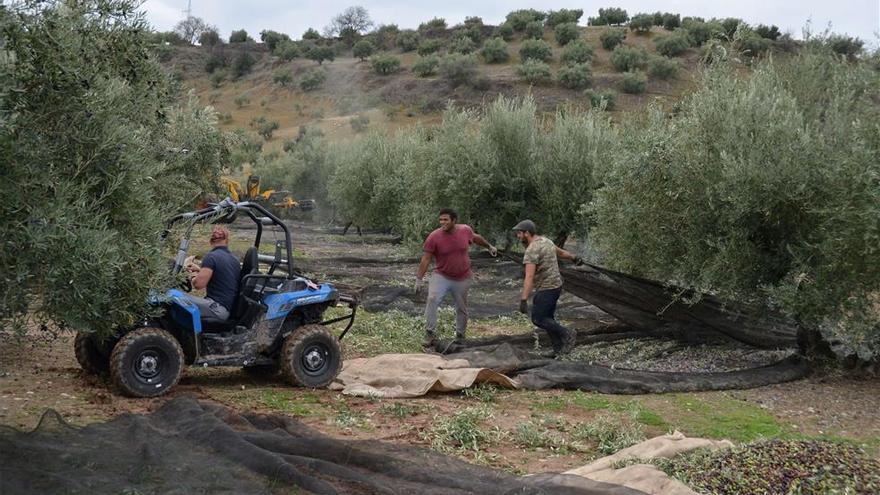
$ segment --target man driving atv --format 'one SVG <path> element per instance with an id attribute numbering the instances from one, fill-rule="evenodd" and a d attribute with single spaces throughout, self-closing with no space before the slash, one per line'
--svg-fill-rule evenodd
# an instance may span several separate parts
<path id="1" fill-rule="evenodd" d="M 198 306 L 202 319 L 228 320 L 229 316 L 239 290 L 240 265 L 238 259 L 228 250 L 229 238 L 229 231 L 222 227 L 215 227 L 211 233 L 210 242 L 212 249 L 203 259 L 200 268 L 193 266 L 187 268 L 190 272 L 195 274 L 192 278 L 192 287 L 199 290 L 206 289 L 206 297 L 187 296 Z"/>

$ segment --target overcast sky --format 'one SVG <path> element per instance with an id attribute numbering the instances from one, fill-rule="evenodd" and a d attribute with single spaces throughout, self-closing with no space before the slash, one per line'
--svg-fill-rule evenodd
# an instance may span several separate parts
<path id="1" fill-rule="evenodd" d="M 580 8 L 585 12 L 581 23 L 585 25 L 587 16 L 595 16 L 599 7 L 616 6 L 624 8 L 630 13 L 664 11 L 708 18 L 739 17 L 752 24 L 776 24 L 782 32 L 788 32 L 800 39 L 803 26 L 811 19 L 813 32 L 822 32 L 831 24 L 832 31 L 860 37 L 872 46 L 877 46 L 880 27 L 880 0 L 714 0 L 667 0 L 663 1 L 629 0 L 590 2 L 563 0 L 540 1 L 514 0 L 499 1 L 447 0 L 439 2 L 415 2 L 411 0 L 298 0 L 291 1 L 279 0 L 192 0 L 192 14 L 218 27 L 223 37 L 227 38 L 232 30 L 244 28 L 255 39 L 263 28 L 290 34 L 296 40 L 310 26 L 322 31 L 333 16 L 352 4 L 366 7 L 375 23 L 393 23 L 403 28 L 416 28 L 418 24 L 433 17 L 444 17 L 450 26 L 459 23 L 469 16 L 481 16 L 486 24 L 498 24 L 509 11 L 521 8 L 551 9 Z M 157 30 L 170 30 L 184 15 L 188 0 L 146 0 L 143 5 L 148 19 Z"/>

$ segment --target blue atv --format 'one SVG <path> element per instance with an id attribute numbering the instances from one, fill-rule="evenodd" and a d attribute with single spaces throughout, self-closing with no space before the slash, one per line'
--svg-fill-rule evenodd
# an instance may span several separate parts
<path id="1" fill-rule="evenodd" d="M 186 259 L 193 227 L 200 223 L 230 223 L 244 216 L 255 225 L 254 243 L 243 256 L 238 295 L 227 321 L 202 318 L 198 308 L 185 293 L 191 289 L 188 283 L 151 298 L 150 303 L 157 311 L 131 328 L 120 329 L 109 339 L 99 340 L 93 334 L 79 333 L 75 340 L 75 355 L 85 372 L 100 374 L 109 373 L 112 383 L 124 394 L 135 397 L 155 397 L 168 392 L 179 380 L 184 364 L 202 366 L 238 366 L 249 372 L 268 374 L 279 372 L 293 385 L 315 388 L 327 387 L 342 368 L 341 340 L 353 325 L 358 303 L 355 297 L 341 293 L 330 284 L 317 284 L 297 273 L 292 262 L 291 237 L 288 227 L 262 205 L 250 202 L 236 203 L 228 199 L 206 208 L 172 217 L 162 235 L 163 242 L 176 224 L 186 226 L 172 270 L 175 275 L 181 272 Z M 265 226 L 277 233 L 283 232 L 283 239 L 275 242 L 273 255 L 259 253 Z M 347 307 L 343 316 L 325 320 L 324 312 L 334 306 Z M 338 338 L 327 329 L 329 324 L 348 322 Z"/>

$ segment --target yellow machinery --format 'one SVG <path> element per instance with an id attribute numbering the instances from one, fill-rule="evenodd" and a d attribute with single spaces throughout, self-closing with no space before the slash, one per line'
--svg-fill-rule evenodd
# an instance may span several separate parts
<path id="1" fill-rule="evenodd" d="M 233 178 L 226 176 L 221 177 L 221 182 L 226 189 L 230 198 L 235 202 L 248 201 L 256 201 L 275 208 L 281 211 L 291 212 L 298 209 L 309 210 L 314 208 L 313 202 L 307 201 L 304 208 L 301 208 L 300 202 L 296 201 L 287 191 L 275 191 L 274 189 L 260 190 L 260 176 L 252 174 L 248 176 L 244 189 L 241 184 Z"/>

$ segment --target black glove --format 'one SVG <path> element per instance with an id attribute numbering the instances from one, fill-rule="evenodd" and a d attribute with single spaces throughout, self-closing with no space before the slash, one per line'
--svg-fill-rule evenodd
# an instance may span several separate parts
<path id="1" fill-rule="evenodd" d="M 584 264 L 585 263 L 582 257 L 578 256 L 575 256 L 573 259 L 574 264 L 578 266 L 580 266 Z"/>
<path id="2" fill-rule="evenodd" d="M 519 304 L 519 311 L 523 314 L 528 314 L 528 301 L 526 300 L 521 300 Z"/>

